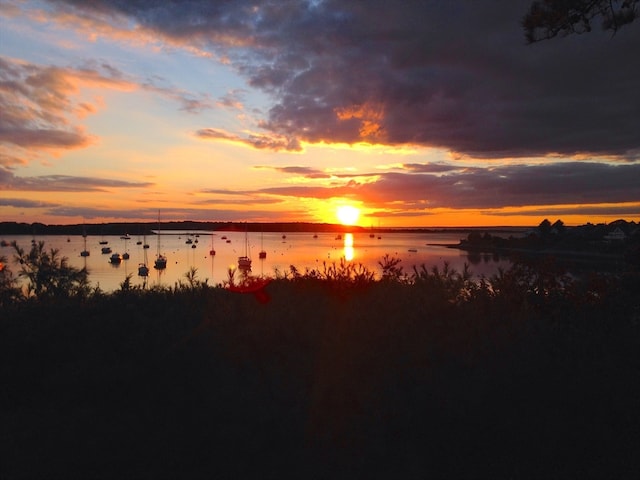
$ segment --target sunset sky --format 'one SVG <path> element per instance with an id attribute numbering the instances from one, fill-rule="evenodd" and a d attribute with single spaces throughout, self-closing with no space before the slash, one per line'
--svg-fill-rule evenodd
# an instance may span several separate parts
<path id="1" fill-rule="evenodd" d="M 562 219 L 568 225 L 640 218 L 640 21 L 613 34 L 600 31 L 526 45 L 520 22 L 531 0 L 503 1 L 300 1 L 0 0 L 0 220 L 56 224 L 155 220 L 160 210 L 162 220 L 338 222 L 336 208 L 347 205 L 360 209 L 359 226 L 404 226 L 537 225 L 543 218 Z"/>

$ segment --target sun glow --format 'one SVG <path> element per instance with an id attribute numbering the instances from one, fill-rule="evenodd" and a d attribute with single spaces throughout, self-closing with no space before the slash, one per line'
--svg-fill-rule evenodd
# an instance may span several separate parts
<path id="1" fill-rule="evenodd" d="M 357 223 L 360 213 L 359 209 L 354 206 L 350 205 L 343 205 L 338 207 L 336 211 L 336 215 L 339 221 L 343 225 L 353 225 Z"/>

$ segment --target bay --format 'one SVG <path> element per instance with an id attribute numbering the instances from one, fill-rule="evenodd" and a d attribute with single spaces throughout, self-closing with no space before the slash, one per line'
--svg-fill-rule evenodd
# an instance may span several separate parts
<path id="1" fill-rule="evenodd" d="M 173 286 L 179 282 L 186 283 L 185 274 L 192 268 L 197 269 L 197 279 L 212 285 L 223 284 L 229 277 L 229 270 L 237 268 L 238 257 L 245 254 L 245 233 L 236 231 L 197 232 L 172 231 L 144 238 L 133 236 L 127 241 L 118 236 L 87 236 L 86 247 L 90 254 L 87 258 L 79 255 L 85 248 L 83 236 L 44 235 L 40 236 L 5 236 L 2 240 L 13 241 L 26 250 L 30 248 L 32 240 L 45 242 L 45 249 L 56 248 L 61 256 L 67 257 L 71 266 L 88 268 L 90 284 L 107 292 L 117 290 L 130 274 L 132 285 L 161 286 Z M 445 262 L 460 272 L 467 262 L 476 277 L 493 275 L 500 268 L 507 268 L 511 264 L 507 259 L 486 255 L 469 256 L 468 252 L 444 246 L 458 243 L 465 235 L 459 232 L 406 232 L 398 231 L 373 235 L 363 232 L 342 234 L 340 239 L 335 233 L 267 232 L 246 234 L 249 255 L 252 259 L 252 275 L 276 276 L 276 272 L 289 272 L 292 265 L 301 273 L 313 269 L 323 270 L 325 265 L 340 264 L 341 259 L 361 265 L 374 272 L 379 279 L 382 272 L 380 263 L 385 256 L 399 258 L 404 272 L 411 274 L 414 267 L 442 267 Z M 106 241 L 114 253 L 129 253 L 130 258 L 115 266 L 109 262 L 110 254 L 101 254 L 100 241 Z M 1 247 L 0 255 L 7 257 L 9 269 L 16 275 L 20 268 L 13 260 L 14 252 L 12 247 Z M 139 263 L 145 262 L 145 250 L 139 242 L 151 245 L 146 251 L 150 274 L 146 279 L 137 275 Z M 160 252 L 167 256 L 167 269 L 155 271 L 153 264 L 160 241 Z M 266 253 L 266 259 L 258 259 L 258 253 L 263 249 Z M 213 247 L 216 255 L 209 255 Z"/>

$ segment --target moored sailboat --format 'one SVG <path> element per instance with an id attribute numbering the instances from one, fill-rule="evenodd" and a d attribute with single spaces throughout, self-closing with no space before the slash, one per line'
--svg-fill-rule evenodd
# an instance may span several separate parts
<path id="1" fill-rule="evenodd" d="M 157 234 L 158 238 L 157 239 L 157 255 L 154 264 L 154 268 L 158 270 L 166 269 L 167 264 L 167 260 L 166 256 L 162 255 L 160 251 L 160 242 L 161 238 L 160 223 L 160 212 L 158 212 L 158 229 Z"/>
<path id="2" fill-rule="evenodd" d="M 264 249 L 263 234 L 263 232 L 261 232 L 261 250 L 259 253 L 259 258 L 261 259 L 265 259 L 267 255 L 267 253 Z"/>
<path id="3" fill-rule="evenodd" d="M 82 252 L 81 250 L 80 256 L 82 257 L 86 257 L 90 256 L 90 252 L 87 249 L 87 245 L 86 240 L 87 236 L 85 228 L 83 226 L 83 233 L 82 233 L 84 244 L 84 248 Z"/>
<path id="4" fill-rule="evenodd" d="M 214 235 L 212 231 L 211 238 L 211 248 L 209 252 L 210 257 L 211 256 L 215 256 L 216 252 L 214 248 L 213 241 L 214 240 L 213 237 Z"/>
<path id="5" fill-rule="evenodd" d="M 245 230 L 245 255 L 238 257 L 238 268 L 243 271 L 246 272 L 251 270 L 251 266 L 252 262 L 251 258 L 249 256 L 248 238 L 248 234 Z"/>

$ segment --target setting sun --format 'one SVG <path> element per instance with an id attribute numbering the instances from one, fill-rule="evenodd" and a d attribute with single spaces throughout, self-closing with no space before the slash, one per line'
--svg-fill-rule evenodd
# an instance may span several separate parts
<path id="1" fill-rule="evenodd" d="M 359 209 L 351 205 L 344 205 L 338 207 L 336 211 L 336 215 L 341 224 L 346 225 L 353 225 L 357 223 L 360 213 Z"/>

